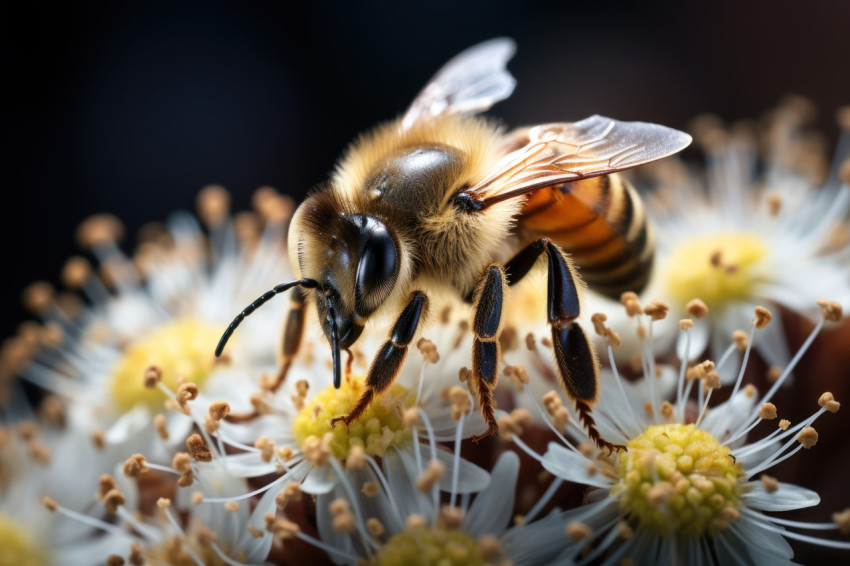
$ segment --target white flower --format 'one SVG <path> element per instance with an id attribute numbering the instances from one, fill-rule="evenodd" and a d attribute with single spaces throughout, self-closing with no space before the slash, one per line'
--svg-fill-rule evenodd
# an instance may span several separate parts
<path id="1" fill-rule="evenodd" d="M 347 414 L 354 406 L 363 390 L 364 374 L 370 362 L 362 353 L 376 351 L 388 334 L 385 328 L 367 327 L 354 349 L 353 371 L 344 375 L 341 389 L 334 389 L 330 362 L 330 347 L 315 328 L 304 342 L 282 386 L 276 391 L 258 389 L 252 396 L 258 411 L 241 415 L 231 414 L 230 422 L 222 420 L 206 441 L 229 472 L 244 477 L 257 477 L 276 473 L 281 475 L 256 493 L 293 481 L 300 482 L 302 491 L 317 495 L 331 492 L 348 472 L 352 450 L 356 460 L 367 462 L 367 473 L 378 469 L 378 460 L 399 462 L 407 470 L 421 469 L 422 462 L 434 458 L 440 461 L 447 471 L 438 487 L 449 491 L 456 470 L 456 491 L 466 494 L 487 485 L 488 477 L 484 470 L 437 447 L 440 442 L 458 442 L 487 429 L 479 413 L 469 410 L 473 404 L 458 380 L 458 367 L 454 358 L 472 338 L 453 325 L 442 323 L 432 328 L 439 339 L 437 345 L 426 340 L 411 348 L 400 375 L 392 387 L 377 397 L 363 415 L 347 427 L 342 423 L 331 426 L 331 418 Z M 218 442 L 244 450 L 241 454 L 227 455 L 218 447 Z M 194 411 L 204 406 L 190 402 L 196 422 L 204 422 L 204 416 Z M 457 404 L 468 405 L 462 414 L 455 410 Z M 453 399 L 462 392 L 462 400 Z M 462 346 L 455 346 L 459 336 Z M 452 385 L 457 389 L 449 395 Z"/>
<path id="2" fill-rule="evenodd" d="M 778 317 L 759 340 L 758 351 L 768 363 L 784 369 L 789 357 L 778 305 L 815 319 L 815 300 L 827 297 L 850 309 L 850 240 L 847 236 L 847 215 L 850 210 L 850 165 L 850 135 L 845 129 L 832 169 L 826 174 L 827 160 L 812 133 L 803 128 L 802 110 L 810 111 L 800 99 L 792 99 L 773 113 L 771 122 L 759 140 L 747 127 L 735 127 L 728 134 L 715 120 L 705 119 L 695 125 L 695 136 L 707 148 L 707 167 L 704 173 L 689 173 L 674 161 L 657 166 L 659 189 L 647 198 L 648 210 L 657 227 L 658 257 L 656 272 L 661 297 L 670 302 L 674 318 L 684 315 L 686 303 L 694 297 L 702 298 L 709 310 L 706 320 L 691 332 L 690 357 L 695 358 L 709 347 L 713 356 L 717 358 L 734 330 L 746 327 L 753 307 L 765 304 Z M 732 373 L 720 371 L 724 384 L 735 378 Z M 760 140 L 767 150 L 762 155 L 756 151 Z M 684 344 L 679 342 L 680 358 Z"/>
<path id="3" fill-rule="evenodd" d="M 97 451 L 86 436 L 37 426 L 30 420 L 0 428 L 0 564 L 28 566 L 50 564 L 58 566 L 82 566 L 102 563 L 108 555 L 122 552 L 129 547 L 131 535 L 111 525 L 106 532 L 101 532 L 99 519 L 88 522 L 74 521 L 50 512 L 42 502 L 44 497 L 52 505 L 54 500 L 61 502 L 62 512 L 76 517 L 86 512 L 98 488 L 98 472 L 110 469 L 112 464 Z M 86 466 L 83 471 L 79 467 L 82 462 Z"/>
<path id="4" fill-rule="evenodd" d="M 148 453 L 163 446 L 156 439 L 154 416 L 163 412 L 165 421 L 157 428 L 169 431 L 173 442 L 182 442 L 192 423 L 179 411 L 163 411 L 164 396 L 161 391 L 144 389 L 143 376 L 148 366 L 157 365 L 162 372 L 161 388 L 175 392 L 179 378 L 199 385 L 202 399 L 213 400 L 226 396 L 237 410 L 251 406 L 247 394 L 265 371 L 274 373 L 286 303 L 282 301 L 263 310 L 244 325 L 224 360 L 214 360 L 214 348 L 231 317 L 262 292 L 290 276 L 286 251 L 286 224 L 291 205 L 270 189 L 261 189 L 254 198 L 265 222 L 252 212 L 230 217 L 227 210 L 230 198 L 221 187 L 207 187 L 199 197 L 201 215 L 209 228 L 207 235 L 189 213 L 173 214 L 167 225 L 148 228 L 134 257 L 127 257 L 116 244 L 124 228 L 111 216 L 92 217 L 81 226 L 78 236 L 100 262 L 100 277 L 83 258 L 71 259 L 62 274 L 67 285 L 80 290 L 91 305 L 84 307 L 67 294 L 55 296 L 47 284 L 34 284 L 26 293 L 27 302 L 44 319 L 44 326 L 27 325 L 22 334 L 4 347 L 4 361 L 13 362 L 24 379 L 73 401 L 69 415 L 72 422 L 95 435 L 103 446 L 120 445 L 125 454 L 135 451 Z"/>
<path id="5" fill-rule="evenodd" d="M 811 507 L 821 501 L 815 492 L 796 485 L 779 482 L 763 473 L 818 440 L 812 424 L 825 412 L 838 412 L 839 405 L 828 392 L 819 399 L 820 409 L 804 421 L 793 426 L 783 419 L 773 433 L 757 441 L 747 443 L 747 434 L 761 422 L 777 420 L 777 408 L 769 402 L 821 328 L 823 319 L 787 368 L 765 395 L 760 396 L 752 385 L 742 387 L 743 367 L 739 373 L 729 400 L 709 408 L 711 393 L 721 385 L 712 361 L 676 370 L 656 368 L 648 346 L 644 350 L 643 376 L 636 383 L 621 379 L 616 367 L 603 375 L 601 400 L 593 412 L 600 431 L 607 440 L 625 445 L 627 450 L 606 456 L 586 445 L 576 448 L 556 427 L 552 427 L 563 443 L 551 443 L 542 458 L 515 436 L 516 444 L 540 460 L 545 468 L 560 479 L 585 484 L 596 488 L 585 496 L 589 504 L 567 512 L 562 518 L 572 539 L 558 558 L 563 563 L 580 563 L 597 559 L 606 564 L 618 564 L 626 558 L 636 564 L 680 563 L 765 564 L 787 563 L 794 555 L 787 539 L 801 540 L 835 548 L 850 549 L 850 543 L 813 537 L 796 532 L 801 529 L 847 528 L 834 522 L 815 524 L 784 520 L 765 513 Z M 742 339 L 744 361 L 748 357 L 754 340 L 757 344 L 768 316 L 760 309 L 753 320 L 749 337 Z M 834 303 L 823 306 L 824 317 L 829 320 L 841 319 Z M 557 402 L 550 397 L 544 400 L 550 413 Z M 682 322 L 682 333 L 693 332 L 689 321 Z M 572 431 L 581 435 L 581 430 L 572 425 Z"/>
<path id="6" fill-rule="evenodd" d="M 350 492 L 338 488 L 317 501 L 318 523 L 322 546 L 337 564 L 354 564 L 363 558 L 381 566 L 431 564 L 459 565 L 470 564 L 502 564 L 508 562 L 517 566 L 547 563 L 556 556 L 563 538 L 563 526 L 555 514 L 541 520 L 509 528 L 513 513 L 519 465 L 519 459 L 514 452 L 505 452 L 493 468 L 490 484 L 476 495 L 471 505 L 469 493 L 458 500 L 456 491 L 450 494 L 449 503 L 444 505 L 409 481 L 402 469 L 390 462 L 385 462 L 386 484 L 390 489 L 365 494 L 357 493 L 353 498 Z"/>

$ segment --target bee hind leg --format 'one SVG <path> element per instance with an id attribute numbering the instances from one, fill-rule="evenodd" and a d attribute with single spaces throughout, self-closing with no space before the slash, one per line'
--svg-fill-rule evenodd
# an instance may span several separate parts
<path id="1" fill-rule="evenodd" d="M 495 263 L 486 267 L 473 295 L 474 318 L 472 328 L 474 334 L 472 360 L 472 377 L 474 388 L 477 392 L 480 409 L 489 429 L 485 434 L 471 437 L 476 442 L 499 430 L 495 416 L 495 406 L 493 398 L 493 390 L 497 384 L 500 353 L 499 337 L 503 323 L 503 302 L 507 287 L 507 279 L 503 268 Z"/>
<path id="2" fill-rule="evenodd" d="M 428 299 L 422 291 L 415 291 L 410 297 L 406 306 L 398 317 L 388 340 L 385 341 L 378 353 L 374 358 L 365 382 L 365 389 L 355 406 L 348 415 L 332 418 L 330 425 L 334 426 L 340 421 L 348 425 L 360 417 L 365 410 L 369 407 L 375 397 L 390 387 L 395 380 L 402 366 L 407 354 L 408 348 L 413 339 L 420 321 L 427 315 Z"/>
<path id="3" fill-rule="evenodd" d="M 579 418 L 592 441 L 600 448 L 610 452 L 626 448 L 613 444 L 603 438 L 596 427 L 591 408 L 597 401 L 599 393 L 598 363 L 595 353 L 585 332 L 576 320 L 580 314 L 580 302 L 578 292 L 579 280 L 565 254 L 547 238 L 540 238 L 530 244 L 516 255 L 506 266 L 510 285 L 516 283 L 528 273 L 540 256 L 545 253 L 548 265 L 547 316 L 551 329 L 553 346 L 561 385 L 564 392 L 575 403 Z"/>

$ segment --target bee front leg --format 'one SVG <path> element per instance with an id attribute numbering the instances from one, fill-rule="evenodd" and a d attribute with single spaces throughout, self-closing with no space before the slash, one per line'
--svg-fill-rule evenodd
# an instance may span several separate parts
<path id="1" fill-rule="evenodd" d="M 540 255 L 546 254 L 548 264 L 547 317 L 551 327 L 552 341 L 562 389 L 569 398 L 574 401 L 579 417 L 592 441 L 601 449 L 612 451 L 626 448 L 613 444 L 603 438 L 596 427 L 591 408 L 598 401 L 599 389 L 598 362 L 594 351 L 586 334 L 576 320 L 580 314 L 580 302 L 578 292 L 579 281 L 570 262 L 562 251 L 547 238 L 540 238 L 518 253 L 506 266 L 510 284 L 514 284 L 527 274 Z"/>
<path id="2" fill-rule="evenodd" d="M 397 319 L 389 338 L 383 345 L 374 359 L 365 382 L 366 387 L 356 405 L 348 415 L 334 418 L 330 421 L 332 426 L 341 421 L 348 425 L 359 417 L 370 405 L 374 397 L 389 388 L 396 378 L 402 366 L 407 354 L 408 348 L 413 339 L 421 319 L 427 316 L 428 302 L 427 296 L 422 291 L 415 291 L 410 297 L 406 306 Z"/>
<path id="3" fill-rule="evenodd" d="M 474 292 L 473 299 L 474 319 L 472 329 L 474 333 L 472 360 L 472 380 L 477 393 L 481 412 L 489 427 L 486 434 L 472 437 L 474 442 L 498 431 L 498 426 L 495 417 L 495 407 L 493 399 L 493 390 L 497 384 L 500 355 L 499 335 L 503 325 L 503 304 L 507 286 L 507 279 L 503 268 L 496 264 L 491 264 L 485 270 Z"/>

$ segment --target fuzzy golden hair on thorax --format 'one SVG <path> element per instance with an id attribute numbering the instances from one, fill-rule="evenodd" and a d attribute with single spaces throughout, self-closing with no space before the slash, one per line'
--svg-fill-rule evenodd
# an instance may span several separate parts
<path id="1" fill-rule="evenodd" d="M 446 195 L 450 195 L 463 184 L 479 181 L 491 170 L 496 161 L 496 149 L 504 129 L 492 121 L 479 117 L 467 117 L 451 115 L 430 120 L 423 120 L 406 130 L 402 130 L 401 122 L 397 120 L 380 125 L 371 131 L 362 135 L 349 146 L 338 163 L 332 176 L 334 188 L 342 197 L 357 201 L 363 197 L 361 190 L 368 177 L 380 163 L 401 149 L 431 144 L 446 145 L 461 151 L 464 157 L 463 169 L 457 180 L 458 186 L 447 188 Z"/>

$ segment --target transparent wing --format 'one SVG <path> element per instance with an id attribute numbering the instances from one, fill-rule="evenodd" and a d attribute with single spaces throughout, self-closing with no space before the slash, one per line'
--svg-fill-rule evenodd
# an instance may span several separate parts
<path id="1" fill-rule="evenodd" d="M 417 96 L 403 118 L 402 127 L 406 129 L 419 120 L 452 113 L 476 113 L 485 111 L 497 102 L 509 97 L 515 86 L 515 79 L 506 69 L 506 63 L 515 53 L 515 43 L 510 38 L 497 38 L 473 46 L 460 53 L 443 66 L 427 85 Z"/>
<path id="2" fill-rule="evenodd" d="M 545 124 L 519 131 L 511 136 L 509 142 L 515 147 L 524 142 L 522 146 L 504 156 L 498 163 L 494 172 L 481 182 L 466 191 L 487 205 L 548 186 L 616 172 L 651 162 L 676 153 L 691 144 L 691 137 L 683 132 L 655 124 L 640 122 L 623 122 L 595 115 L 578 122 Z"/>

